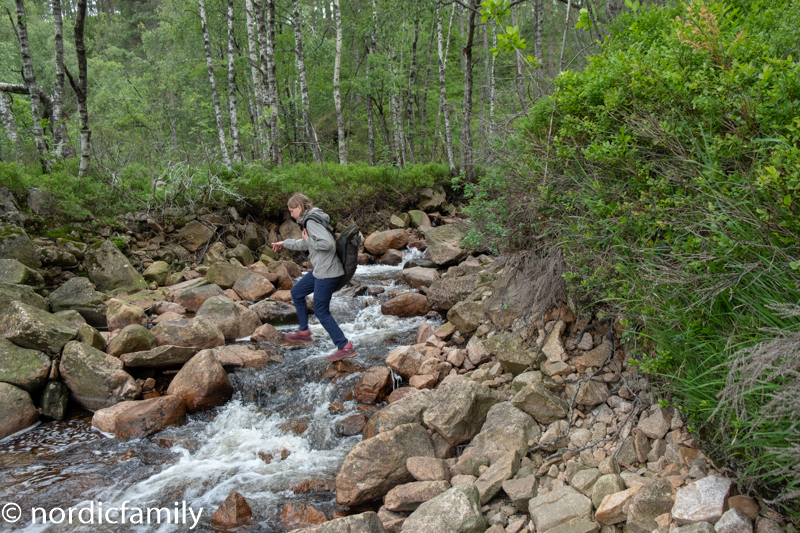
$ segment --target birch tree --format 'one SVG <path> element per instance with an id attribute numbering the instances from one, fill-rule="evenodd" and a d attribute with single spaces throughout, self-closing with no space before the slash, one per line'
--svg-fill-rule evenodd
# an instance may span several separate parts
<path id="1" fill-rule="evenodd" d="M 474 178 L 473 145 L 471 128 L 472 106 L 473 78 L 473 45 L 475 28 L 476 0 L 470 0 L 466 34 L 466 43 L 463 50 L 463 55 L 465 59 L 464 82 L 464 90 L 463 113 L 461 143 L 461 167 L 466 174 L 467 178 Z"/>
<path id="2" fill-rule="evenodd" d="M 51 2 L 54 25 L 55 65 L 55 70 L 56 74 L 53 95 L 53 103 L 52 126 L 54 141 L 54 150 L 56 157 L 61 158 L 63 155 L 63 148 L 66 141 L 66 130 L 63 123 L 63 92 L 65 79 L 63 57 L 63 26 L 61 4 L 60 0 L 52 0 Z"/>
<path id="3" fill-rule="evenodd" d="M 454 158 L 452 134 L 448 109 L 446 87 L 446 57 L 444 53 L 443 33 L 439 8 L 437 8 L 436 19 L 437 26 L 438 44 L 439 69 L 440 91 L 440 109 L 444 116 L 445 144 L 448 162 L 451 175 L 455 176 L 457 172 Z"/>
<path id="4" fill-rule="evenodd" d="M 249 59 L 254 90 L 256 121 L 256 125 L 259 143 L 265 152 L 269 152 L 269 139 L 267 129 L 267 122 L 265 116 L 265 98 L 262 77 L 260 72 L 256 37 L 255 35 L 256 17 L 261 10 L 255 11 L 253 0 L 247 0 L 245 4 Z"/>
<path id="5" fill-rule="evenodd" d="M 21 160 L 22 152 L 22 145 L 18 133 L 16 122 L 11 110 L 11 107 L 8 101 L 6 92 L 0 92 L 0 116 L 5 132 L 6 137 L 15 150 L 15 157 L 18 162 Z"/>
<path id="6" fill-rule="evenodd" d="M 280 165 L 282 161 L 280 141 L 280 134 L 278 118 L 279 114 L 279 103 L 275 55 L 275 0 L 266 0 L 265 12 L 266 34 L 266 55 L 267 85 L 266 104 L 269 108 L 269 129 L 271 137 L 270 148 L 270 154 L 272 161 L 275 165 Z"/>
<path id="7" fill-rule="evenodd" d="M 228 83 L 229 95 L 228 99 L 229 105 L 230 125 L 233 153 L 233 159 L 235 163 L 241 163 L 242 159 L 238 121 L 235 73 L 235 60 L 234 15 L 234 9 L 233 0 L 228 0 L 227 11 L 228 53 Z"/>
<path id="8" fill-rule="evenodd" d="M 347 165 L 347 147 L 340 91 L 340 77 L 342 42 L 342 34 L 341 13 L 339 0 L 333 0 L 334 17 L 336 28 L 336 45 L 334 69 L 333 86 L 334 102 L 337 116 L 338 144 L 339 162 L 343 165 Z"/>
<path id="9" fill-rule="evenodd" d="M 74 27 L 74 37 L 78 68 L 78 78 L 77 83 L 65 67 L 65 72 L 76 95 L 79 115 L 80 127 L 81 154 L 78 175 L 82 178 L 87 176 L 91 157 L 91 137 L 92 133 L 89 127 L 88 102 L 88 73 L 84 35 L 85 20 L 87 12 L 87 0 L 78 0 L 76 21 Z"/>
<path id="10" fill-rule="evenodd" d="M 316 163 L 322 162 L 321 152 L 314 127 L 310 117 L 310 103 L 303 47 L 302 22 L 300 15 L 299 4 L 298 0 L 292 0 L 293 11 L 292 16 L 292 22 L 295 38 L 295 53 L 300 85 L 302 112 L 307 144 L 311 150 L 313 158 Z"/>
<path id="11" fill-rule="evenodd" d="M 229 169 L 231 168 L 231 162 L 227 146 L 222 114 L 216 83 L 208 29 L 206 12 L 205 7 L 205 0 L 198 0 L 200 12 L 201 26 L 204 43 L 204 48 L 207 68 L 211 90 L 211 96 L 215 114 L 219 143 L 224 165 Z"/>
<path id="12" fill-rule="evenodd" d="M 408 144 L 409 148 L 407 154 L 409 163 L 415 163 L 414 148 L 415 143 L 414 134 L 415 120 L 413 107 L 415 92 L 415 83 L 417 50 L 417 46 L 419 35 L 419 18 L 414 20 L 414 35 L 412 44 L 410 66 L 408 80 L 406 115 L 408 131 Z"/>

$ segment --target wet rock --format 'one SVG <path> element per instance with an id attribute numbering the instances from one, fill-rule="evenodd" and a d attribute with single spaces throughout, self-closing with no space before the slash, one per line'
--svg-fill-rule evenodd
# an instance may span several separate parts
<path id="1" fill-rule="evenodd" d="M 322 524 L 328 521 L 325 514 L 311 505 L 304 502 L 290 502 L 284 505 L 281 515 L 281 525 L 288 531 L 293 531 L 297 528 Z"/>
<path id="2" fill-rule="evenodd" d="M 575 400 L 576 404 L 581 405 L 595 406 L 604 403 L 610 395 L 607 384 L 591 380 L 583 382 L 579 384 L 567 384 L 566 389 L 567 397 L 572 398 L 577 387 L 578 391 L 575 396 Z"/>
<path id="3" fill-rule="evenodd" d="M 196 317 L 206 317 L 215 323 L 223 334 L 226 341 L 231 342 L 244 337 L 250 337 L 257 328 L 261 325 L 261 321 L 257 313 L 238 304 L 224 296 L 217 296 L 207 299 L 197 311 Z"/>
<path id="4" fill-rule="evenodd" d="M 370 511 L 361 514 L 348 516 L 330 521 L 316 527 L 293 530 L 292 533 L 386 533 L 380 520 L 375 512 Z"/>
<path id="5" fill-rule="evenodd" d="M 166 368 L 182 365 L 190 360 L 200 349 L 193 347 L 185 347 L 169 345 L 162 345 L 148 351 L 143 351 L 123 354 L 120 358 L 127 367 Z"/>
<path id="6" fill-rule="evenodd" d="M 127 353 L 146 351 L 150 350 L 156 347 L 156 339 L 152 332 L 145 327 L 138 325 L 129 325 L 122 329 L 111 341 L 108 346 L 107 354 L 117 357 Z"/>
<path id="7" fill-rule="evenodd" d="M 31 242 L 27 234 L 22 228 L 15 225 L 0 222 L 0 257 L 7 259 L 14 259 L 30 268 L 35 269 L 41 267 L 39 248 Z"/>
<path id="8" fill-rule="evenodd" d="M 354 389 L 354 397 L 359 403 L 372 404 L 380 403 L 392 389 L 393 380 L 389 368 L 385 367 L 372 367 L 365 372 L 356 385 Z"/>
<path id="9" fill-rule="evenodd" d="M 470 252 L 468 248 L 461 248 L 461 242 L 466 234 L 466 228 L 455 224 L 449 224 L 429 229 L 424 232 L 431 260 L 438 265 L 446 265 L 458 262 L 467 257 Z"/>
<path id="10" fill-rule="evenodd" d="M 266 366 L 271 361 L 279 361 L 282 357 L 276 350 L 272 349 L 267 350 L 251 345 L 229 345 L 215 348 L 212 351 L 217 360 L 226 368 L 256 368 Z"/>
<path id="11" fill-rule="evenodd" d="M 406 378 L 409 378 L 418 374 L 425 359 L 426 358 L 411 346 L 399 346 L 390 352 L 386 359 L 386 365 L 397 373 Z"/>
<path id="12" fill-rule="evenodd" d="M 410 457 L 407 461 L 406 466 L 409 471 L 416 481 L 450 481 L 450 471 L 447 462 L 444 460 L 431 457 Z"/>
<path id="13" fill-rule="evenodd" d="M 519 409 L 527 413 L 543 424 L 548 424 L 566 418 L 569 412 L 569 405 L 563 400 L 557 397 L 551 392 L 541 383 L 535 383 L 527 386 L 517 393 L 512 400 L 512 404 Z"/>
<path id="14" fill-rule="evenodd" d="M 438 480 L 440 481 L 418 481 L 396 486 L 388 492 L 384 498 L 384 506 L 387 510 L 395 512 L 406 511 L 412 511 L 418 508 L 421 504 L 430 500 L 451 488 L 448 481 Z"/>
<path id="15" fill-rule="evenodd" d="M 368 420 L 365 414 L 354 414 L 336 422 L 335 421 L 334 427 L 336 434 L 343 436 L 352 436 L 361 434 Z"/>
<path id="16" fill-rule="evenodd" d="M 486 529 L 487 525 L 481 512 L 480 497 L 476 485 L 464 483 L 453 487 L 440 495 L 423 504 L 407 518 L 403 525 L 402 533 L 483 533 Z"/>
<path id="17" fill-rule="evenodd" d="M 573 519 L 590 519 L 592 508 L 591 500 L 571 487 L 567 486 L 532 499 L 529 503 L 529 512 L 537 531 L 547 531 L 555 528 Z"/>
<path id="18" fill-rule="evenodd" d="M 69 396 L 69 390 L 64 384 L 58 381 L 49 381 L 46 385 L 42 394 L 40 402 L 42 415 L 57 420 L 61 420 L 65 417 Z"/>
<path id="19" fill-rule="evenodd" d="M 432 227 L 431 221 L 427 214 L 423 211 L 419 210 L 410 210 L 408 214 L 414 227 L 418 228 L 427 227 Z"/>
<path id="20" fill-rule="evenodd" d="M 96 410 L 112 406 L 122 401 L 133 400 L 140 394 L 140 387 L 133 378 L 123 370 L 123 363 L 118 359 L 84 344 L 73 341 L 66 344 L 63 351 L 59 369 L 62 379 L 69 389 L 73 400 L 86 409 Z"/>
<path id="21" fill-rule="evenodd" d="M 488 503 L 501 489 L 504 482 L 511 479 L 519 467 L 520 463 L 519 456 L 515 453 L 508 453 L 492 463 L 486 471 L 482 473 L 475 483 L 475 485 L 479 492 L 481 505 Z"/>
<path id="22" fill-rule="evenodd" d="M 413 387 L 408 386 L 406 387 L 400 387 L 396 389 L 389 394 L 386 399 L 387 403 L 390 404 L 400 400 L 417 393 L 421 391 Z"/>
<path id="23" fill-rule="evenodd" d="M 196 355 L 182 367 L 169 386 L 168 393 L 182 398 L 186 406 L 187 412 L 192 413 L 210 409 L 224 404 L 232 397 L 233 389 L 225 370 L 210 350 L 204 350 Z"/>
<path id="24" fill-rule="evenodd" d="M 117 299 L 110 299 L 107 301 L 106 316 L 106 321 L 109 331 L 121 329 L 129 325 L 146 325 L 147 319 L 144 310 L 140 307 L 127 304 L 121 300 Z"/>
<path id="25" fill-rule="evenodd" d="M 465 474 L 479 475 L 479 466 L 491 464 L 509 454 L 522 458 L 528 448 L 528 441 L 540 438 L 541 432 L 533 417 L 514 407 L 510 402 L 501 402 L 491 407 L 486 416 L 486 420 L 481 429 L 460 456 L 457 464 L 459 471 Z"/>
<path id="26" fill-rule="evenodd" d="M 0 419 L 0 440 L 32 425 L 38 420 L 38 413 L 31 399 L 29 393 L 8 383 L 0 382 L 0 403 L 3 407 L 3 415 Z"/>
<path id="27" fill-rule="evenodd" d="M 645 419 L 641 420 L 637 427 L 646 436 L 651 439 L 662 439 L 670 430 L 672 418 L 671 414 L 666 408 L 658 408 Z"/>
<path id="28" fill-rule="evenodd" d="M 92 417 L 92 427 L 121 439 L 142 438 L 158 432 L 169 426 L 185 424 L 185 406 L 182 399 L 176 396 L 167 395 L 140 401 L 127 401 L 121 402 L 111 407 L 97 410 Z"/>
<path id="29" fill-rule="evenodd" d="M 107 292 L 116 290 L 123 291 L 131 291 L 147 288 L 148 284 L 141 275 L 135 269 L 128 260 L 111 241 L 105 241 L 98 247 L 91 247 L 87 250 L 85 262 L 88 274 L 90 279 L 100 291 Z"/>
<path id="30" fill-rule="evenodd" d="M 632 498 L 628 508 L 628 514 L 626 524 L 626 531 L 630 533 L 650 533 L 659 527 L 655 518 L 671 511 L 673 505 L 671 484 L 665 480 L 660 480 L 640 488 L 639 492 Z"/>
<path id="31" fill-rule="evenodd" d="M 283 336 L 275 327 L 270 324 L 263 324 L 254 331 L 250 338 L 251 341 L 256 342 L 268 342 L 278 340 L 283 338 Z"/>
<path id="32" fill-rule="evenodd" d="M 352 449 L 345 460 L 336 479 L 336 501 L 341 505 L 351 506 L 366 502 L 382 496 L 395 486 L 413 479 L 406 467 L 407 458 L 414 456 L 434 456 L 433 444 L 424 428 L 418 424 L 404 424 L 367 440 L 363 440 Z"/>
<path id="33" fill-rule="evenodd" d="M 753 528 L 750 518 L 741 511 L 732 507 L 724 513 L 716 524 L 715 529 L 716 533 L 753 533 Z"/>
<path id="34" fill-rule="evenodd" d="M 378 263 L 383 265 L 396 266 L 402 262 L 403 258 L 402 253 L 397 250 L 389 250 L 379 258 Z"/>
<path id="35" fill-rule="evenodd" d="M 227 528 L 241 526 L 252 520 L 252 512 L 244 497 L 239 493 L 233 490 L 229 495 L 215 512 L 212 518 L 212 522 Z"/>
<path id="36" fill-rule="evenodd" d="M 535 475 L 531 475 L 520 479 L 510 479 L 503 482 L 502 488 L 520 512 L 525 513 L 529 512 L 529 501 L 536 497 L 538 485 L 537 479 Z"/>
<path id="37" fill-rule="evenodd" d="M 167 345 L 196 348 L 200 350 L 224 345 L 225 341 L 224 336 L 216 323 L 207 317 L 200 316 L 193 319 L 183 319 L 159 323 L 151 330 L 155 337 L 158 347 Z"/>
<path id="38" fill-rule="evenodd" d="M 447 320 L 454 325 L 455 325 L 459 332 L 466 335 L 476 330 L 482 322 L 484 318 L 483 306 L 481 302 L 462 301 L 453 306 L 447 313 Z"/>
<path id="39" fill-rule="evenodd" d="M 430 287 L 432 283 L 440 279 L 439 273 L 434 268 L 413 267 L 412 268 L 404 269 L 399 274 L 400 279 L 406 283 L 414 289 L 419 289 L 423 287 Z"/>
<path id="40" fill-rule="evenodd" d="M 249 307 L 249 309 L 257 313 L 262 323 L 278 324 L 278 325 L 298 320 L 294 305 L 276 301 L 275 300 L 265 299 Z"/>
<path id="41" fill-rule="evenodd" d="M 203 304 L 207 299 L 214 297 L 224 297 L 224 293 L 221 287 L 214 284 L 205 285 L 188 288 L 175 297 L 175 302 L 191 312 L 196 312 Z"/>
<path id="42" fill-rule="evenodd" d="M 243 300 L 254 302 L 266 297 L 275 292 L 275 288 L 271 282 L 261 275 L 251 273 L 241 278 L 234 284 L 233 289 Z"/>
<path id="43" fill-rule="evenodd" d="M 256 275 L 241 266 L 236 266 L 227 262 L 220 262 L 212 264 L 206 274 L 206 278 L 210 283 L 218 286 L 223 289 L 228 289 L 233 288 L 238 281 L 250 275 Z"/>
<path id="44" fill-rule="evenodd" d="M 58 353 L 67 342 L 75 338 L 78 329 L 64 319 L 37 308 L 15 301 L 8 305 L 0 317 L 0 336 L 4 337 L 18 346 L 30 349 Z"/>
<path id="45" fill-rule="evenodd" d="M 429 407 L 434 400 L 434 394 L 427 390 L 422 390 L 417 393 L 392 403 L 387 407 L 381 410 L 372 417 L 365 428 L 364 435 L 364 439 L 369 439 L 381 433 L 389 431 L 406 424 L 421 424 L 425 410 Z"/>
<path id="46" fill-rule="evenodd" d="M 14 259 L 0 259 L 0 282 L 8 284 L 26 285 L 32 287 L 35 291 L 39 291 L 44 288 L 44 278 L 35 270 Z"/>
<path id="47" fill-rule="evenodd" d="M 468 298 L 482 282 L 480 275 L 475 274 L 458 277 L 448 277 L 439 279 L 430 284 L 427 293 L 428 303 L 431 308 L 438 311 L 447 311 L 460 302 Z"/>
<path id="48" fill-rule="evenodd" d="M 402 229 L 391 230 L 373 233 L 366 238 L 364 242 L 364 248 L 370 253 L 377 256 L 381 256 L 391 249 L 398 250 L 403 248 L 408 243 L 408 233 Z"/>
<path id="49" fill-rule="evenodd" d="M 694 482 L 678 490 L 672 510 L 672 515 L 675 522 L 680 525 L 704 521 L 715 525 L 727 508 L 727 502 L 732 484 L 731 479 L 711 475 Z"/>
<path id="50" fill-rule="evenodd" d="M 30 394 L 36 394 L 45 386 L 50 372 L 51 362 L 50 358 L 41 351 L 23 348 L 18 346 L 4 338 L 0 338 L 0 382 L 8 383 L 24 390 Z"/>
<path id="51" fill-rule="evenodd" d="M 55 312 L 66 310 L 74 310 L 81 314 L 90 325 L 97 327 L 107 326 L 107 308 L 103 293 L 97 291 L 88 279 L 81 277 L 73 277 L 49 295 L 49 302 Z"/>
<path id="52" fill-rule="evenodd" d="M 472 381 L 457 381 L 437 390 L 435 394 L 435 400 L 422 416 L 424 424 L 438 433 L 450 444 L 457 445 L 470 440 L 479 432 L 491 407 L 500 401 L 498 395 L 489 389 Z"/>
<path id="53" fill-rule="evenodd" d="M 35 293 L 32 287 L 22 285 L 18 285 L 0 282 L 0 313 L 13 301 L 19 301 L 25 304 L 48 312 L 50 308 L 46 300 L 41 296 Z"/>
<path id="54" fill-rule="evenodd" d="M 214 232 L 200 222 L 193 220 L 179 230 L 179 234 L 182 239 L 181 245 L 191 252 L 197 251 L 199 249 L 206 246 Z"/>
<path id="55" fill-rule="evenodd" d="M 425 316 L 430 310 L 426 296 L 418 293 L 407 292 L 399 295 L 386 302 L 381 305 L 381 311 L 383 315 L 389 315 L 401 317 Z"/>

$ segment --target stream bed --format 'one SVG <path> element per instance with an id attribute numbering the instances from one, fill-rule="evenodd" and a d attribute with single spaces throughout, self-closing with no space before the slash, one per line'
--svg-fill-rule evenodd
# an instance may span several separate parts
<path id="1" fill-rule="evenodd" d="M 46 422 L 23 434 L 0 443 L 0 503 L 4 518 L 13 518 L 18 508 L 21 517 L 14 524 L 0 518 L 0 531 L 218 531 L 210 517 L 233 490 L 244 495 L 256 520 L 236 531 L 275 533 L 287 531 L 279 519 L 285 503 L 297 501 L 309 503 L 330 517 L 344 510 L 334 502 L 334 479 L 349 450 L 360 440 L 360 436 L 341 436 L 334 430 L 336 422 L 359 412 L 355 400 L 348 399 L 362 372 L 332 379 L 322 377 L 329 365 L 324 357 L 336 350 L 323 328 L 312 317 L 311 328 L 315 341 L 313 345 L 288 347 L 283 352 L 284 361 L 255 369 L 239 369 L 229 375 L 236 392 L 232 401 L 211 411 L 187 416 L 187 425 L 169 428 L 148 438 L 119 441 L 91 429 L 91 412 L 74 410 L 67 420 Z M 381 315 L 380 304 L 392 293 L 409 289 L 395 281 L 401 266 L 360 266 L 354 278 L 363 284 L 384 286 L 387 292 L 378 296 L 334 296 L 330 308 L 345 334 L 358 349 L 358 356 L 348 361 L 365 368 L 381 364 L 392 347 L 413 342 L 422 318 L 402 318 Z M 119 520 L 122 502 L 126 502 L 126 524 L 112 525 L 109 520 Z M 405 253 L 405 261 L 414 258 L 418 253 L 414 250 Z M 277 328 L 283 331 L 295 330 L 296 325 Z M 36 510 L 36 524 L 32 523 L 32 509 Z M 240 343 L 252 344 L 247 338 Z"/>

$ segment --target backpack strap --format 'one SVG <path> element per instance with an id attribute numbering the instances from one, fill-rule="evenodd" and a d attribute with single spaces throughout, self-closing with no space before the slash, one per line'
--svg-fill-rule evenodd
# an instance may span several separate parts
<path id="1" fill-rule="evenodd" d="M 328 224 L 324 222 L 322 218 L 314 214 L 309 214 L 302 223 L 303 229 L 307 229 L 306 227 L 308 222 L 312 220 L 322 225 L 331 235 L 335 242 L 336 238 L 334 232 L 329 228 Z"/>

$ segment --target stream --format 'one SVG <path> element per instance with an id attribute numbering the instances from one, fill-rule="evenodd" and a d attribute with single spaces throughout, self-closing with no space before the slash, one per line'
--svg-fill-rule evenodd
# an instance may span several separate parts
<path id="1" fill-rule="evenodd" d="M 359 412 L 356 402 L 349 397 L 362 372 L 333 379 L 322 379 L 329 364 L 324 358 L 336 349 L 312 314 L 311 326 L 315 344 L 284 349 L 282 362 L 255 369 L 239 369 L 229 375 L 236 392 L 232 401 L 214 410 L 187 416 L 186 425 L 169 428 L 148 438 L 119 441 L 91 429 L 91 412 L 74 410 L 67 420 L 46 422 L 25 433 L 0 444 L 0 505 L 17 504 L 22 515 L 17 523 L 0 522 L 0 531 L 222 531 L 211 523 L 211 516 L 233 490 L 244 495 L 256 520 L 236 531 L 278 533 L 286 531 L 279 518 L 285 503 L 299 501 L 309 503 L 327 515 L 344 510 L 334 502 L 334 480 L 343 460 L 361 436 L 339 436 L 334 429 L 336 422 Z M 330 310 L 359 353 L 349 361 L 364 368 L 379 365 L 394 346 L 415 342 L 417 328 L 424 318 L 402 318 L 381 315 L 380 304 L 392 294 L 410 289 L 395 280 L 401 266 L 359 266 L 354 279 L 371 286 L 384 286 L 386 292 L 377 296 L 334 296 Z M 109 524 L 107 519 L 119 520 L 122 502 L 126 504 L 126 525 Z M 417 249 L 405 252 L 404 261 L 421 256 Z M 37 512 L 35 525 L 31 521 L 33 508 L 45 509 Z M 277 328 L 289 332 L 297 325 Z M 142 525 L 130 525 L 140 517 Z M 247 338 L 238 343 L 252 344 Z M 338 408 L 328 409 L 336 401 Z"/>

